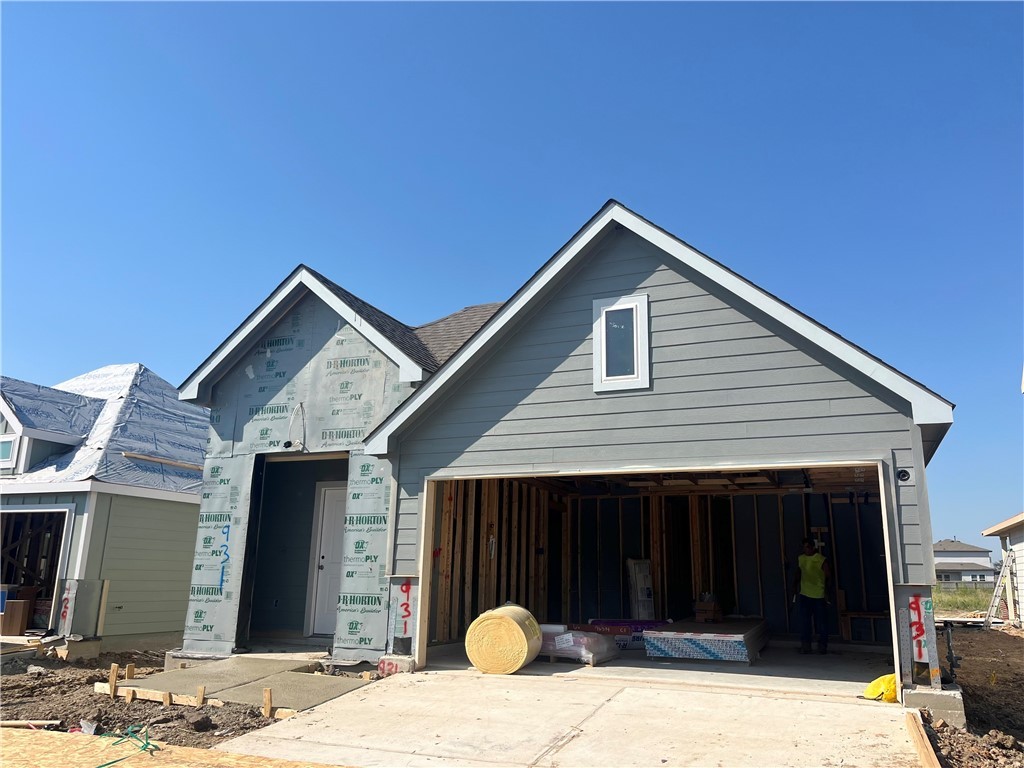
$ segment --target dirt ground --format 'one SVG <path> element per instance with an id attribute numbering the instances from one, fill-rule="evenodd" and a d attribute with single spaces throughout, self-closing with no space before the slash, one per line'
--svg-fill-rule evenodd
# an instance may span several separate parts
<path id="1" fill-rule="evenodd" d="M 255 707 L 235 704 L 197 709 L 136 700 L 127 706 L 122 698 L 112 700 L 94 692 L 93 683 L 106 682 L 111 663 L 136 665 L 136 678 L 162 671 L 163 653 L 103 654 L 98 661 L 68 663 L 53 659 L 5 662 L 0 683 L 0 720 L 60 720 L 57 730 L 66 731 L 96 723 L 96 733 L 123 732 L 131 726 L 148 727 L 149 738 L 174 745 L 205 748 L 273 723 Z M 968 725 L 962 730 L 939 722 L 926 724 L 926 729 L 941 763 L 949 768 L 1024 768 L 1024 631 L 1011 628 L 987 630 L 958 627 L 954 632 L 954 651 L 962 658 L 956 681 L 962 686 Z"/>
<path id="2" fill-rule="evenodd" d="M 957 627 L 953 633 L 954 654 L 961 657 L 960 667 L 956 672 L 956 682 L 962 687 L 967 723 L 967 729 L 959 729 L 939 722 L 926 724 L 926 730 L 941 763 L 952 768 L 978 768 L 990 766 L 1024 768 L 1024 702 L 1024 631 L 1010 627 L 986 630 L 978 628 Z M 945 646 L 943 642 L 941 656 L 945 656 Z"/>
<path id="3" fill-rule="evenodd" d="M 110 665 L 135 663 L 137 678 L 163 671 L 163 653 L 137 653 L 105 654 L 97 660 L 70 663 L 52 659 L 20 660 L 4 664 L 0 690 L 0 717 L 4 720 L 60 720 L 61 724 L 56 729 L 64 731 L 82 727 L 82 721 L 96 724 L 96 733 L 122 733 L 130 726 L 148 727 L 148 738 L 173 745 L 206 748 L 275 721 L 264 717 L 257 707 L 229 703 L 222 707 L 205 706 L 199 709 L 180 706 L 164 707 L 161 703 L 135 700 L 128 706 L 122 698 L 112 699 L 94 692 L 93 683 L 107 681 Z M 43 670 L 29 672 L 29 666 Z"/>

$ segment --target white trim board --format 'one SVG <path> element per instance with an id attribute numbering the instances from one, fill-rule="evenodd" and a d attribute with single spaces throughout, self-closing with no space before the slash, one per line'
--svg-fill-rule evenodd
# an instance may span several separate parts
<path id="1" fill-rule="evenodd" d="M 21 495 L 94 492 L 107 494 L 178 502 L 199 505 L 200 488 L 193 493 L 173 491 L 116 484 L 93 480 L 57 483 L 47 483 L 41 482 L 29 483 L 7 482 L 0 478 L 0 491 L 5 496 Z"/>
<path id="2" fill-rule="evenodd" d="M 379 456 L 388 454 L 390 438 L 433 401 L 434 395 L 454 379 L 463 368 L 486 352 L 510 323 L 526 312 L 538 297 L 573 266 L 577 257 L 610 226 L 621 225 L 780 323 L 911 404 L 914 422 L 918 424 L 951 424 L 953 406 L 920 384 L 890 368 L 835 333 L 821 326 L 775 297 L 738 276 L 677 238 L 665 232 L 615 201 L 610 202 L 543 267 L 423 386 L 394 411 L 365 441 L 366 453 Z"/>
<path id="3" fill-rule="evenodd" d="M 255 342 L 257 335 L 272 316 L 293 305 L 309 292 L 318 297 L 390 359 L 399 366 L 400 380 L 404 382 L 422 381 L 426 373 L 419 364 L 414 361 L 372 325 L 366 321 L 323 284 L 304 267 L 300 267 L 275 290 L 246 321 L 223 342 L 217 349 L 180 387 L 179 400 L 196 401 L 201 400 L 201 392 L 209 380 L 219 378 L 218 374 L 225 363 L 230 363 L 237 353 Z"/>

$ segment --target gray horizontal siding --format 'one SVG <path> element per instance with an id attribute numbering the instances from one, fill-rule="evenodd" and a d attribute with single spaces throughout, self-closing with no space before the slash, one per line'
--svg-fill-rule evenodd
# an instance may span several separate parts
<path id="1" fill-rule="evenodd" d="M 913 463 L 908 406 L 880 392 L 784 329 L 678 265 L 648 243 L 625 231 L 608 236 L 594 253 L 485 360 L 478 363 L 448 397 L 399 438 L 400 484 L 395 553 L 396 570 L 412 571 L 416 566 L 422 477 L 432 474 L 518 474 L 598 468 L 714 466 L 727 464 L 892 458 L 892 449 L 903 450 Z M 594 394 L 592 382 L 592 300 L 646 292 L 650 303 L 651 387 L 649 391 Z M 921 540 L 920 531 L 910 531 L 916 511 L 908 498 L 905 538 L 912 548 Z"/>

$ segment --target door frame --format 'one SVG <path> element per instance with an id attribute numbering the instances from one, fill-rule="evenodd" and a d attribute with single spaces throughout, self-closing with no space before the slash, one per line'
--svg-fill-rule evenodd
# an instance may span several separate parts
<path id="1" fill-rule="evenodd" d="M 348 481 L 323 481 L 315 483 L 315 494 L 314 517 L 310 542 L 304 630 L 303 635 L 307 637 L 314 637 L 314 631 L 316 607 L 316 598 L 320 572 L 317 566 L 319 562 L 318 557 L 324 517 L 324 499 L 326 490 L 337 489 L 347 490 Z M 337 634 L 335 629 L 332 635 Z"/>

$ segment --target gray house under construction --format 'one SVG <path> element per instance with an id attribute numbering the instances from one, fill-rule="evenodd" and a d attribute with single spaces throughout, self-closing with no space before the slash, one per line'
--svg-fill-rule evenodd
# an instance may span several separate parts
<path id="1" fill-rule="evenodd" d="M 760 619 L 774 638 L 795 635 L 789 587 L 801 539 L 810 536 L 833 563 L 837 592 L 829 623 L 835 639 L 889 648 L 905 685 L 939 686 L 930 597 L 935 577 L 925 471 L 952 422 L 952 403 L 619 204 L 611 200 L 506 303 L 468 309 L 422 328 L 407 327 L 302 266 L 183 384 L 181 397 L 211 407 L 212 421 L 184 651 L 224 654 L 256 637 L 332 638 L 334 658 L 373 660 L 392 652 L 428 666 L 431 647 L 459 640 L 478 613 L 512 600 L 547 622 L 632 619 L 626 562 L 649 561 L 653 618 L 686 618 L 700 595 L 713 594 L 726 616 Z"/>

